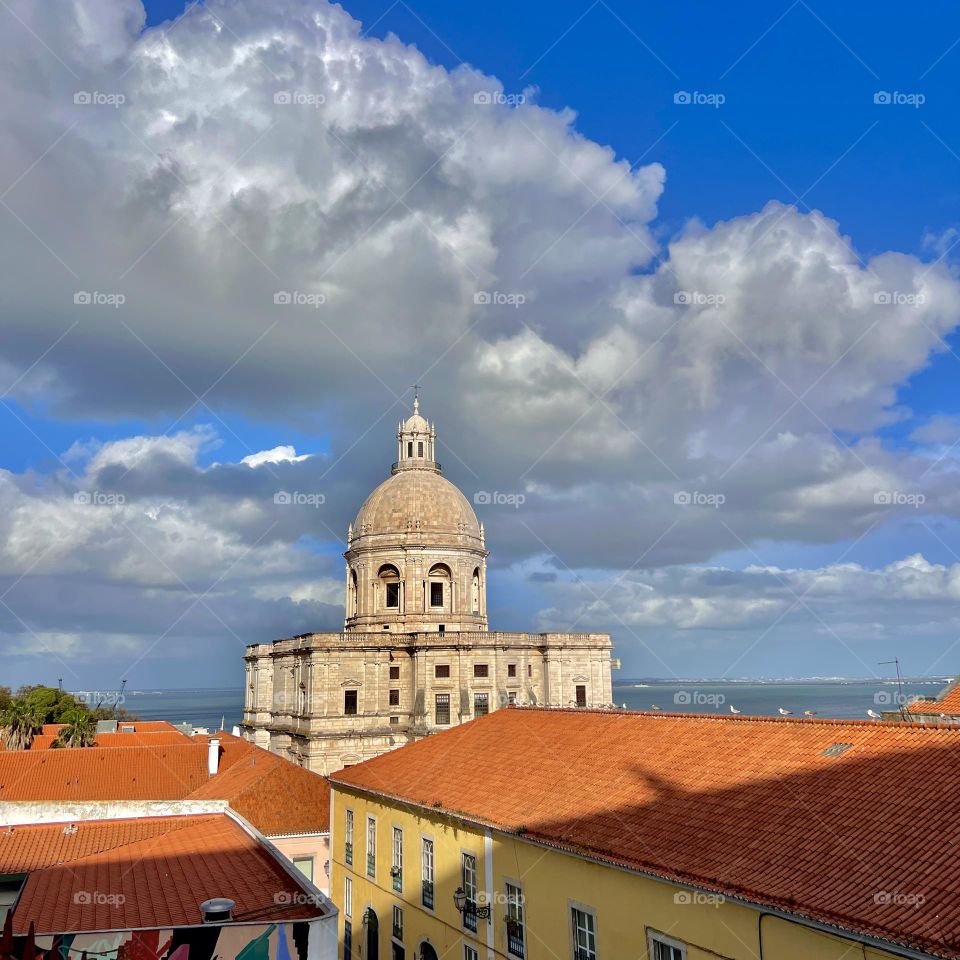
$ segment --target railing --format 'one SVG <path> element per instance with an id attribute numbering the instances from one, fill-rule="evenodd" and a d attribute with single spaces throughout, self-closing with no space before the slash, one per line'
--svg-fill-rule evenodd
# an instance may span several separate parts
<path id="1" fill-rule="evenodd" d="M 422 904 L 429 909 L 433 909 L 434 905 L 434 885 L 432 881 L 428 880 L 422 880 Z"/>
<path id="2" fill-rule="evenodd" d="M 402 868 L 395 866 L 391 869 L 392 883 L 393 889 L 398 892 L 402 892 Z"/>
<path id="3" fill-rule="evenodd" d="M 519 925 L 508 925 L 507 932 L 507 942 L 508 952 L 513 956 L 520 958 L 524 958 L 524 936 L 523 927 Z"/>
<path id="4" fill-rule="evenodd" d="M 353 864 L 353 844 L 350 842 L 346 842 L 345 845 L 344 856 L 345 862 L 348 866 Z"/>
<path id="5" fill-rule="evenodd" d="M 477 929 L 477 905 L 475 901 L 469 899 L 465 901 L 463 915 L 463 924 L 466 929 L 476 933 Z"/>
<path id="6" fill-rule="evenodd" d="M 376 869 L 376 861 L 375 854 L 367 854 L 367 875 L 371 877 L 375 877 Z"/>

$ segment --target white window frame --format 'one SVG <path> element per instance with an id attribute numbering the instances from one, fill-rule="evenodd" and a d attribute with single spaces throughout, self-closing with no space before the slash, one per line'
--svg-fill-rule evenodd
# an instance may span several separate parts
<path id="1" fill-rule="evenodd" d="M 354 832 L 355 818 L 353 809 L 347 808 L 345 812 L 344 858 L 346 863 L 346 847 L 349 843 L 350 851 L 350 858 L 347 865 L 352 867 L 355 863 L 356 850 L 354 840 Z"/>
<path id="2" fill-rule="evenodd" d="M 597 918 L 596 911 L 584 904 L 570 901 L 569 906 L 571 949 L 573 960 L 594 960 L 598 956 L 597 941 Z M 578 936 L 579 928 L 577 922 L 578 913 L 591 920 L 591 930 L 584 931 L 593 937 L 593 951 L 581 958 Z"/>
<path id="3" fill-rule="evenodd" d="M 659 944 L 673 949 L 679 952 L 680 956 L 679 960 L 686 960 L 687 956 L 687 944 L 659 932 L 648 930 L 648 953 L 651 960 L 655 960 L 656 954 L 655 949 L 655 945 Z"/>
<path id="4" fill-rule="evenodd" d="M 403 945 L 403 934 L 405 934 L 403 909 L 399 904 L 393 904 L 391 914 L 391 938 L 393 942 Z M 394 936 L 394 931 L 397 926 L 396 919 L 399 914 L 400 920 L 399 928 L 400 928 L 401 937 Z"/>
<path id="5" fill-rule="evenodd" d="M 521 939 L 523 946 L 523 952 L 522 956 L 525 960 L 529 954 L 528 950 L 524 886 L 519 882 L 504 877 L 505 907 L 505 917 L 511 917 L 511 907 L 515 908 L 513 914 L 518 921 L 521 932 Z M 509 937 L 505 932 L 505 954 L 510 957 L 520 957 L 509 949 Z M 511 890 L 517 891 L 517 899 L 511 899 Z"/>
<path id="6" fill-rule="evenodd" d="M 463 960 L 479 960 L 478 950 L 468 943 L 464 943 L 464 951 Z"/>
<path id="7" fill-rule="evenodd" d="M 461 851 L 461 883 L 467 900 L 473 903 L 475 908 L 478 903 L 479 887 L 479 872 L 477 856 L 471 851 Z M 473 925 L 469 926 L 467 922 L 468 915 L 465 902 L 465 908 L 461 916 L 461 921 L 464 928 L 474 933 L 477 933 L 477 918 L 474 912 L 473 917 Z M 472 881 L 472 891 L 469 880 L 468 861 L 471 861 Z"/>
<path id="8" fill-rule="evenodd" d="M 400 888 L 402 891 L 403 885 L 403 831 L 402 827 L 394 825 L 392 829 L 392 868 L 398 868 L 400 872 Z M 396 890 L 394 884 L 395 878 L 391 870 L 391 886 Z"/>
<path id="9" fill-rule="evenodd" d="M 366 847 L 365 852 L 366 856 L 365 871 L 365 875 L 375 880 L 376 876 L 377 842 L 377 821 L 375 816 L 368 815 L 366 819 Z M 370 865 L 371 857 L 373 862 L 372 873 Z"/>
<path id="10" fill-rule="evenodd" d="M 353 887 L 353 881 L 351 876 L 344 876 L 344 916 L 349 919 L 352 919 Z"/>
<path id="11" fill-rule="evenodd" d="M 295 868 L 301 872 L 307 879 L 313 883 L 315 866 L 315 857 L 312 855 L 304 855 L 302 856 L 296 856 L 292 857 L 292 862 Z M 309 872 L 305 871 L 300 864 L 309 864 Z"/>
<path id="12" fill-rule="evenodd" d="M 435 845 L 432 837 L 421 836 L 421 878 L 420 905 L 422 909 L 433 912 L 436 906 L 436 890 L 435 875 L 436 871 L 435 856 Z M 424 882 L 431 882 L 433 889 L 433 907 L 427 907 L 423 902 L 423 886 Z M 429 848 L 429 858 L 426 854 Z"/>

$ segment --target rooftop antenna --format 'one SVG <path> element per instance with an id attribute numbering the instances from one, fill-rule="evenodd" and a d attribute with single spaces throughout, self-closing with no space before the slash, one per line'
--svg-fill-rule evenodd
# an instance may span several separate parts
<path id="1" fill-rule="evenodd" d="M 899 659 L 896 657 L 891 660 L 879 662 L 879 665 L 887 665 L 894 664 L 896 668 L 897 683 L 898 689 L 898 702 L 900 715 L 902 720 L 907 720 L 903 695 L 902 690 L 902 680 L 899 665 Z"/>
<path id="2" fill-rule="evenodd" d="M 115 719 L 116 715 L 117 705 L 121 702 L 123 702 L 123 697 L 125 686 L 127 682 L 127 679 L 122 679 L 121 687 L 119 693 L 119 695 L 113 706 L 112 714 Z"/>

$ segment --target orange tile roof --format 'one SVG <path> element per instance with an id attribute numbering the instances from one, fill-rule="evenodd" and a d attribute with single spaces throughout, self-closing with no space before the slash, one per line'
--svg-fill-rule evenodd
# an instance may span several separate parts
<path id="1" fill-rule="evenodd" d="M 331 775 L 332 786 L 354 787 L 480 823 L 539 842 L 729 896 L 735 896 L 849 930 L 945 956 L 957 956 L 960 946 L 960 886 L 954 869 L 960 842 L 960 729 L 909 723 L 858 722 L 516 708 L 502 710 Z M 923 896 L 923 903 L 879 895 Z"/>
<path id="2" fill-rule="evenodd" d="M 329 784 L 324 778 L 233 735 L 221 732 L 215 735 L 184 738 L 172 744 L 129 745 L 124 738 L 136 738 L 140 734 L 115 734 L 125 745 L 0 752 L 0 801 L 77 801 L 215 799 L 224 800 L 263 834 L 326 833 L 329 825 Z M 208 741 L 214 736 L 221 742 L 219 772 L 211 778 L 207 771 Z M 168 736 L 164 733 L 146 733 L 143 738 Z"/>
<path id="3" fill-rule="evenodd" d="M 98 748 L 164 745 L 189 743 L 191 738 L 176 729 L 171 731 L 120 733 L 97 733 L 95 745 Z M 30 745 L 31 750 L 51 749 L 58 738 L 58 734 L 40 734 L 34 737 Z"/>
<path id="4" fill-rule="evenodd" d="M 936 700 L 919 700 L 909 705 L 908 710 L 913 714 L 960 716 L 960 678 L 957 678 L 943 690 L 939 694 Z"/>
<path id="5" fill-rule="evenodd" d="M 228 897 L 236 902 L 235 921 L 266 921 L 306 919 L 323 915 L 323 910 L 303 896 L 304 890 L 261 844 L 226 814 L 145 818 L 22 826 L 0 831 L 0 873 L 29 873 L 14 912 L 14 934 L 24 935 L 33 921 L 37 934 L 195 925 L 200 922 L 199 903 L 211 897 Z M 77 897 L 76 893 L 91 893 L 91 897 Z"/>

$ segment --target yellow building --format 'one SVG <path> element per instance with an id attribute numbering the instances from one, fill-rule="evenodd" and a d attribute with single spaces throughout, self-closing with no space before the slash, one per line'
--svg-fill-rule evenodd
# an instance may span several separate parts
<path id="1" fill-rule="evenodd" d="M 340 908 L 341 958 L 407 960 L 607 960 L 880 960 L 885 957 L 960 957 L 960 910 L 953 880 L 960 830 L 955 802 L 931 803 L 931 796 L 954 798 L 960 785 L 960 730 L 917 725 L 522 708 L 503 710 L 332 775 L 331 896 Z"/>

